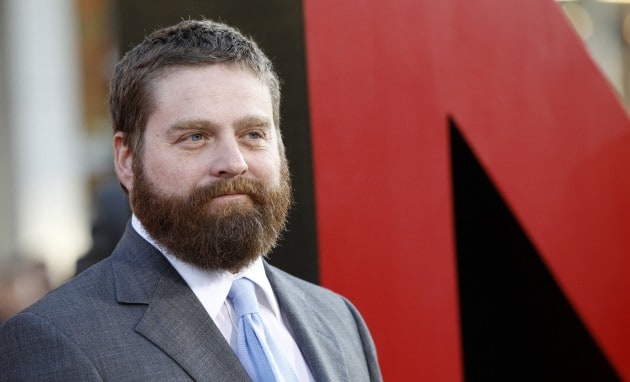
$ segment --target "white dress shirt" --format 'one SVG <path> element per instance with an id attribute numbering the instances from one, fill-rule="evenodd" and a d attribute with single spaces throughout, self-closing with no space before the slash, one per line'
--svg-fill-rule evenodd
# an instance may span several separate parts
<path id="1" fill-rule="evenodd" d="M 150 236 L 136 216 L 132 214 L 132 226 L 140 236 L 158 249 L 172 265 L 192 290 L 236 354 L 236 347 L 238 323 L 231 302 L 227 297 L 233 281 L 244 276 L 256 284 L 256 294 L 262 320 L 287 359 L 300 381 L 309 382 L 315 381 L 283 317 L 276 298 L 265 272 L 262 260 L 260 257 L 248 267 L 235 274 L 224 270 L 208 271 L 182 261 L 172 255 L 155 241 Z"/>

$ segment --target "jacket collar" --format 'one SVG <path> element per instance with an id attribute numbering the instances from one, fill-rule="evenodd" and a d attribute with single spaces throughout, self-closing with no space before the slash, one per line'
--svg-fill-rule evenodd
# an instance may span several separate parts
<path id="1" fill-rule="evenodd" d="M 195 380 L 248 381 L 249 377 L 220 331 L 183 279 L 159 251 L 136 233 L 129 223 L 121 240 L 111 256 L 117 301 L 122 304 L 147 305 L 144 315 L 136 326 L 136 331 L 167 353 Z M 330 358 L 341 352 L 333 331 L 324 324 L 330 319 L 311 307 L 299 281 L 265 262 L 265 271 L 278 300 L 279 306 L 316 381 L 333 381 L 348 380 L 346 368 L 335 368 Z"/>
<path id="2" fill-rule="evenodd" d="M 265 263 L 265 268 L 270 282 L 278 300 L 283 316 L 291 328 L 293 336 L 301 351 L 316 381 L 345 381 L 349 380 L 345 365 L 333 361 L 341 352 L 339 345 L 335 337 L 335 330 L 325 325 L 330 321 L 330 317 L 323 316 L 321 312 L 313 308 L 314 304 L 309 303 L 309 297 L 301 287 L 305 282 L 295 278 L 276 268 Z"/>
<path id="3" fill-rule="evenodd" d="M 144 315 L 136 326 L 136 331 L 170 356 L 195 380 L 247 381 L 249 377 L 230 347 L 213 321 L 208 315 L 199 301 L 176 271 L 157 249 L 140 237 L 128 223 L 125 233 L 112 255 L 112 263 L 117 300 L 122 304 L 138 304 L 147 305 Z"/>

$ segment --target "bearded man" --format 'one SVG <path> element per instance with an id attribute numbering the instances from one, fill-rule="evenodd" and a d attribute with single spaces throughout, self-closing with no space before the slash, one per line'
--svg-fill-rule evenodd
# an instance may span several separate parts
<path id="1" fill-rule="evenodd" d="M 129 194 L 133 216 L 112 256 L 87 270 L 4 324 L 0 330 L 0 380 L 117 381 L 379 381 L 381 376 L 372 339 L 357 310 L 342 296 L 291 276 L 267 264 L 263 259 L 276 243 L 283 230 L 291 201 L 290 177 L 279 125 L 280 86 L 270 61 L 252 41 L 227 25 L 206 20 L 187 21 L 156 31 L 125 55 L 115 70 L 110 89 L 110 107 L 114 129 L 113 143 L 115 167 L 121 186 Z"/>

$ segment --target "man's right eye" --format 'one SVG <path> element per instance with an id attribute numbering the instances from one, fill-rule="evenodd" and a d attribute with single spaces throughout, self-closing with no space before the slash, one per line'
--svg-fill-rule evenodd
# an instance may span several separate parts
<path id="1" fill-rule="evenodd" d="M 203 135 L 199 133 L 200 134 L 194 134 L 189 136 L 188 139 L 193 142 L 197 142 L 203 140 Z"/>

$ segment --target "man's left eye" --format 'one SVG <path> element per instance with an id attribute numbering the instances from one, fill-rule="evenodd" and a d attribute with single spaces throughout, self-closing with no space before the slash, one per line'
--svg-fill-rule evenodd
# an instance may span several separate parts
<path id="1" fill-rule="evenodd" d="M 261 139 L 262 137 L 262 135 L 260 133 L 256 132 L 250 132 L 246 134 L 249 139 Z"/>
<path id="2" fill-rule="evenodd" d="M 190 136 L 189 135 L 189 140 L 194 141 L 192 142 L 197 142 L 202 140 L 203 139 L 203 135 L 201 134 L 194 134 Z"/>

